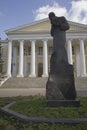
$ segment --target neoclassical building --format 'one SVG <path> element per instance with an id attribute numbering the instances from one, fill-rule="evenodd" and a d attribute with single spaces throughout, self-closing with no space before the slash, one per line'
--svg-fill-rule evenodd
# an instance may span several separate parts
<path id="1" fill-rule="evenodd" d="M 48 77 L 49 72 L 50 68 L 50 57 L 52 53 L 53 40 L 50 34 L 50 31 L 51 27 L 49 19 L 47 19 L 49 18 L 37 21 L 36 21 L 30 24 L 28 24 L 11 29 L 7 30 L 6 33 L 8 38 L 7 45 L 6 43 L 4 54 L 5 52 L 5 57 L 6 63 L 5 61 L 4 69 L 8 77 Z M 66 33 L 66 47 L 68 58 L 69 63 L 74 65 L 74 72 L 77 77 L 82 76 L 82 77 L 86 77 L 87 76 L 86 72 L 87 66 L 87 25 L 77 23 L 69 21 L 70 27 L 70 28 Z M 5 69 L 6 67 L 6 71 Z"/>

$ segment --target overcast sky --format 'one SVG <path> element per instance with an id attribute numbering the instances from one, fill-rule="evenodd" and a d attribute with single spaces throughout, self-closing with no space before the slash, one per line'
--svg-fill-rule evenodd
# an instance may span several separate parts
<path id="1" fill-rule="evenodd" d="M 48 13 L 52 11 L 58 16 L 65 16 L 68 20 L 80 23 L 87 24 L 87 0 L 0 0 L 0 37 L 5 40 L 6 36 L 4 32 L 5 30 L 13 28 L 21 25 L 30 23 L 36 20 L 42 19 L 48 17 Z"/>

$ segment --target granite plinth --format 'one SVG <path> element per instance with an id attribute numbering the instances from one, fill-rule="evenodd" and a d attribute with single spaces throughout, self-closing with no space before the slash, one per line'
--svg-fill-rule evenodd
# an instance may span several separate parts
<path id="1" fill-rule="evenodd" d="M 71 107 L 71 106 L 75 107 L 79 107 L 80 105 L 80 101 L 78 100 L 47 100 L 46 102 L 48 107 L 61 107 L 59 106 L 64 107 Z"/>
<path id="2" fill-rule="evenodd" d="M 59 68 L 58 66 L 57 70 L 59 72 L 55 74 L 50 74 L 46 85 L 46 99 L 49 100 L 75 100 L 76 98 L 76 93 L 74 81 L 73 66 L 71 65 L 65 65 L 67 66 L 61 65 L 63 67 Z"/>

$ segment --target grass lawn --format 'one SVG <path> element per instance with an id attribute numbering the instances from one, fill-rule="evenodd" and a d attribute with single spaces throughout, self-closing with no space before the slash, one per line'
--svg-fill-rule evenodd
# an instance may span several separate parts
<path id="1" fill-rule="evenodd" d="M 57 117 L 55 118 L 60 117 L 81 117 L 79 118 L 83 117 L 87 117 L 87 98 L 79 98 L 80 102 L 81 102 L 81 106 L 79 107 L 47 107 L 46 104 L 46 99 L 43 97 L 33 97 L 30 99 L 22 99 L 16 102 L 16 104 L 12 105 L 11 108 L 13 110 L 28 116 L 37 117 Z"/>
<path id="2" fill-rule="evenodd" d="M 4 106 L 4 105 L 9 103 L 13 101 L 16 101 L 16 104 L 12 105 L 10 109 L 15 110 L 15 111 L 23 114 L 28 116 L 47 117 L 51 117 L 49 118 L 56 117 L 86 117 L 87 119 L 87 98 L 83 98 L 79 97 L 78 99 L 80 100 L 81 106 L 76 108 L 77 107 L 62 107 L 54 108 L 46 107 L 46 101 L 44 97 L 40 97 L 36 96 L 34 97 L 25 97 L 9 98 L 0 98 L 0 107 Z M 87 124 L 81 124 L 73 125 L 57 124 L 37 123 L 39 124 L 33 123 L 31 123 L 31 122 L 27 124 L 17 121 L 19 120 L 14 119 L 11 117 L 4 116 L 0 116 L 0 130 L 87 130 Z"/>

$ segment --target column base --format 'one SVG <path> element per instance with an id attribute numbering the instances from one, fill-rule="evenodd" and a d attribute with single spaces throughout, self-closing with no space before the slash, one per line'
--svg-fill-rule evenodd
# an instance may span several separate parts
<path id="1" fill-rule="evenodd" d="M 48 77 L 48 74 L 43 74 L 42 77 L 45 78 L 43 77 Z"/>
<path id="2" fill-rule="evenodd" d="M 80 76 L 82 77 L 87 77 L 87 74 L 83 74 L 83 75 Z"/>
<path id="3" fill-rule="evenodd" d="M 18 74 L 17 77 L 25 77 L 22 75 Z"/>
<path id="4" fill-rule="evenodd" d="M 36 76 L 36 74 L 30 74 L 29 77 L 35 78 Z"/>
<path id="5" fill-rule="evenodd" d="M 6 74 L 6 76 L 9 78 L 13 76 L 10 74 Z"/>

